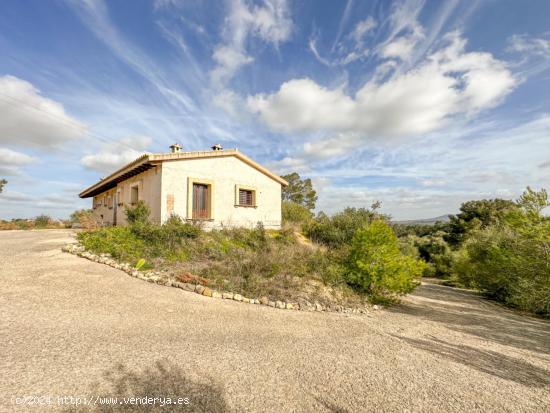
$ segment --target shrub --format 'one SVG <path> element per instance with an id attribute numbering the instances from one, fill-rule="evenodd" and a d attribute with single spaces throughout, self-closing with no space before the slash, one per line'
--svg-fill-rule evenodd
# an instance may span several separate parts
<path id="1" fill-rule="evenodd" d="M 38 228 L 43 228 L 47 227 L 50 223 L 51 222 L 51 218 L 47 215 L 42 214 L 42 215 L 37 216 L 35 219 L 35 226 Z"/>
<path id="2" fill-rule="evenodd" d="M 427 276 L 444 277 L 448 277 L 452 274 L 453 254 L 449 246 L 440 232 L 435 234 L 422 237 L 414 237 L 414 243 L 418 250 L 419 256 L 421 258 L 429 264 L 424 275 Z"/>
<path id="3" fill-rule="evenodd" d="M 145 224 L 149 222 L 150 209 L 144 201 L 138 201 L 138 203 L 133 206 L 125 206 L 125 212 L 127 219 L 128 223 L 133 224 Z"/>
<path id="4" fill-rule="evenodd" d="M 185 239 L 192 238 L 196 238 L 200 232 L 199 228 L 184 222 L 178 216 L 172 216 L 162 225 L 154 225 L 140 220 L 130 225 L 130 232 L 146 244 L 148 252 L 148 256 L 153 257 L 177 257 Z"/>
<path id="5" fill-rule="evenodd" d="M 96 229 L 99 225 L 93 215 L 93 209 L 81 209 L 73 212 L 70 216 L 69 220 L 71 224 L 79 224 L 83 228 L 89 230 Z"/>
<path id="6" fill-rule="evenodd" d="M 112 227 L 108 228 L 103 228 L 96 231 L 82 232 L 78 233 L 77 236 L 81 244 L 88 250 L 94 253 L 109 253 L 115 258 L 128 262 L 134 262 L 146 256 L 146 245 L 144 241 L 135 236 L 129 227 Z"/>
<path id="7" fill-rule="evenodd" d="M 425 267 L 424 262 L 402 254 L 399 249 L 398 240 L 395 234 L 387 223 L 380 219 L 374 221 L 356 232 L 353 238 L 349 254 L 348 265 L 347 282 L 355 288 L 376 295 L 384 295 L 388 293 L 406 293 L 412 291 L 415 287 L 414 279 L 420 276 Z"/>
<path id="8" fill-rule="evenodd" d="M 282 219 L 283 223 L 300 224 L 308 222 L 312 219 L 312 214 L 309 209 L 301 205 L 294 202 L 288 201 L 282 201 Z"/>
<path id="9" fill-rule="evenodd" d="M 542 209 L 548 204 L 545 191 L 534 192 L 529 187 L 517 204 L 518 208 L 511 209 L 499 223 L 470 233 L 469 237 L 465 242 L 453 267 L 457 281 L 464 286 L 478 288 L 491 297 L 507 305 L 546 316 L 550 316 L 550 219 L 541 214 Z"/>
<path id="10" fill-rule="evenodd" d="M 364 208 L 347 208 L 342 212 L 338 213 L 330 217 L 325 214 L 320 213 L 317 218 L 304 227 L 304 231 L 309 238 L 316 242 L 332 247 L 337 247 L 350 243 L 356 231 L 372 222 L 375 218 L 380 217 L 375 211 Z"/>

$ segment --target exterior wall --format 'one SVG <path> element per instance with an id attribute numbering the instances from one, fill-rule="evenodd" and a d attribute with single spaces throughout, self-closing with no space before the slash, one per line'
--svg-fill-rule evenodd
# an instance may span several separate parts
<path id="1" fill-rule="evenodd" d="M 281 184 L 240 160 L 232 156 L 224 157 L 168 161 L 162 162 L 161 220 L 165 221 L 171 214 L 175 214 L 185 219 L 191 219 L 190 190 L 193 182 L 211 184 L 211 219 L 204 221 L 205 228 L 217 228 L 230 226 L 255 227 L 259 221 L 267 228 L 277 229 L 281 228 Z M 256 207 L 237 206 L 237 187 L 256 190 Z"/>
<path id="2" fill-rule="evenodd" d="M 265 228 L 277 229 L 281 228 L 281 184 L 237 158 L 230 156 L 224 157 L 167 161 L 142 173 L 121 182 L 117 186 L 94 197 L 94 217 L 105 225 L 113 225 L 116 211 L 116 225 L 127 225 L 124 208 L 131 203 L 131 188 L 137 184 L 139 191 L 139 200 L 143 200 L 151 208 L 151 221 L 158 223 L 166 221 L 173 213 L 184 219 L 192 219 L 190 188 L 194 182 L 210 185 L 211 197 L 210 219 L 204 221 L 204 229 L 238 226 L 243 227 L 254 227 L 261 221 Z M 255 190 L 255 207 L 246 207 L 237 205 L 238 188 Z"/>
<path id="3" fill-rule="evenodd" d="M 115 202 L 114 198 L 116 191 L 115 187 L 98 195 L 93 198 L 93 215 L 96 221 L 101 223 L 107 226 L 113 225 L 114 219 Z"/>
<path id="4" fill-rule="evenodd" d="M 131 204 L 131 187 L 138 185 L 139 200 L 143 201 L 148 205 L 151 210 L 151 221 L 161 223 L 161 210 L 160 205 L 161 193 L 162 171 L 161 166 L 157 166 L 119 183 L 117 187 L 104 192 L 94 197 L 94 218 L 105 225 L 114 225 L 114 213 L 116 212 L 116 225 L 124 225 L 127 223 L 124 211 L 124 206 Z M 104 205 L 103 200 L 107 199 L 110 195 L 112 198 L 112 206 Z"/>

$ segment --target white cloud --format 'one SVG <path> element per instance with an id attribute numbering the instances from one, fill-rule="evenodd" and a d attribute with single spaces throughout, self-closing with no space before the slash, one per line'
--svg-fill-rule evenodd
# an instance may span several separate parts
<path id="1" fill-rule="evenodd" d="M 280 160 L 269 162 L 268 167 L 272 170 L 282 175 L 291 172 L 307 172 L 311 170 L 310 166 L 307 160 L 303 158 L 299 157 L 285 157 Z"/>
<path id="2" fill-rule="evenodd" d="M 123 138 L 119 141 L 104 145 L 101 151 L 93 154 L 85 155 L 81 160 L 81 164 L 87 168 L 104 173 L 111 173 L 145 153 L 147 148 L 152 142 L 150 137 L 138 137 Z"/>
<path id="3" fill-rule="evenodd" d="M 424 1 L 411 0 L 395 4 L 389 18 L 390 26 L 390 33 L 386 40 L 378 46 L 378 50 L 381 57 L 386 58 L 397 58 L 405 61 L 409 61 L 417 44 L 425 37 L 424 31 L 417 19 L 424 5 Z"/>
<path id="4" fill-rule="evenodd" d="M 402 60 L 409 60 L 417 43 L 422 36 L 412 35 L 405 37 L 406 36 L 400 37 L 384 46 L 381 51 L 381 56 L 385 58 L 398 58 Z"/>
<path id="5" fill-rule="evenodd" d="M 348 154 L 350 152 L 360 144 L 361 140 L 361 136 L 356 133 L 339 133 L 335 136 L 311 142 L 306 142 L 303 146 L 303 155 L 308 158 L 313 159 L 333 158 Z"/>
<path id="6" fill-rule="evenodd" d="M 363 40 L 366 35 L 370 34 L 377 25 L 377 22 L 369 15 L 367 18 L 358 22 L 353 30 L 350 35 L 358 45 L 362 44 Z"/>
<path id="7" fill-rule="evenodd" d="M 223 35 L 224 41 L 216 46 L 213 53 L 213 58 L 218 65 L 211 71 L 210 75 L 214 85 L 220 87 L 230 80 L 241 67 L 252 62 L 253 58 L 247 54 L 246 43 L 249 35 L 254 36 L 277 47 L 280 43 L 288 39 L 292 30 L 292 22 L 286 0 L 267 0 L 261 5 L 250 6 L 242 0 L 232 0 L 230 6 L 231 10 L 225 21 Z"/>
<path id="8" fill-rule="evenodd" d="M 19 175 L 20 173 L 19 167 L 30 164 L 36 161 L 36 158 L 34 158 L 25 154 L 18 152 L 5 148 L 0 148 L 0 175 L 6 176 L 13 175 Z"/>
<path id="9" fill-rule="evenodd" d="M 515 35 L 511 36 L 508 40 L 508 50 L 512 52 L 516 52 L 524 54 L 533 55 L 541 57 L 550 57 L 550 39 L 533 37 L 523 34 L 521 35 Z"/>
<path id="10" fill-rule="evenodd" d="M 221 45 L 215 49 L 212 57 L 218 64 L 215 69 L 211 73 L 211 77 L 215 83 L 223 83 L 231 78 L 242 66 L 252 62 L 253 58 L 249 56 L 244 52 L 232 47 Z"/>
<path id="11" fill-rule="evenodd" d="M 243 111 L 241 110 L 245 103 L 242 97 L 237 94 L 233 91 L 228 89 L 222 89 L 218 94 L 214 95 L 212 99 L 212 103 L 217 107 L 236 118 L 244 118 Z"/>
<path id="12" fill-rule="evenodd" d="M 69 140 L 83 136 L 86 130 L 84 125 L 68 115 L 61 104 L 42 96 L 39 90 L 30 83 L 16 77 L 7 75 L 0 77 L 0 143 L 38 147 L 44 149 L 52 149 Z"/>
<path id="13" fill-rule="evenodd" d="M 448 45 L 430 56 L 421 66 L 383 82 L 372 80 L 363 85 L 354 96 L 346 95 L 342 89 L 328 89 L 307 78 L 291 80 L 283 84 L 276 93 L 250 96 L 247 101 L 249 109 L 260 116 L 262 120 L 272 128 L 283 132 L 329 130 L 360 133 L 370 136 L 386 136 L 423 134 L 439 128 L 452 116 L 463 113 L 471 113 L 488 108 L 496 104 L 514 88 L 516 81 L 504 63 L 496 59 L 490 53 L 465 52 L 465 41 L 455 32 L 447 37 Z"/>

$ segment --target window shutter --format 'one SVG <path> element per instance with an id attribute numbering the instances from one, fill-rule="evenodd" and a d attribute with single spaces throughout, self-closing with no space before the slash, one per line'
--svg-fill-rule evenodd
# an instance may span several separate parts
<path id="1" fill-rule="evenodd" d="M 254 206 L 254 198 L 253 191 L 249 190 L 241 189 L 239 189 L 239 205 L 246 206 Z"/>

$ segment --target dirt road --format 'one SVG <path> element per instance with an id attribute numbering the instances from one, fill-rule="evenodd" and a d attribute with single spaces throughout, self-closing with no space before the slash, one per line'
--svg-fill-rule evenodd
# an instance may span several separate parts
<path id="1" fill-rule="evenodd" d="M 62 245 L 73 236 L 70 230 L 0 232 L 0 394 L 0 411 L 181 411 L 356 412 L 385 411 L 470 412 L 474 411 L 537 412 L 550 411 L 550 323 L 511 312 L 468 292 L 432 284 L 423 285 L 400 306 L 363 316 L 287 311 L 208 298 L 131 278 L 124 273 L 59 251 Z M 117 398 L 117 406 L 101 404 L 103 398 L 123 395 L 181 397 L 180 405 L 129 405 Z M 94 401 L 96 406 L 74 407 L 78 397 Z M 22 405 L 23 396 L 43 397 L 31 400 L 42 404 Z"/>

